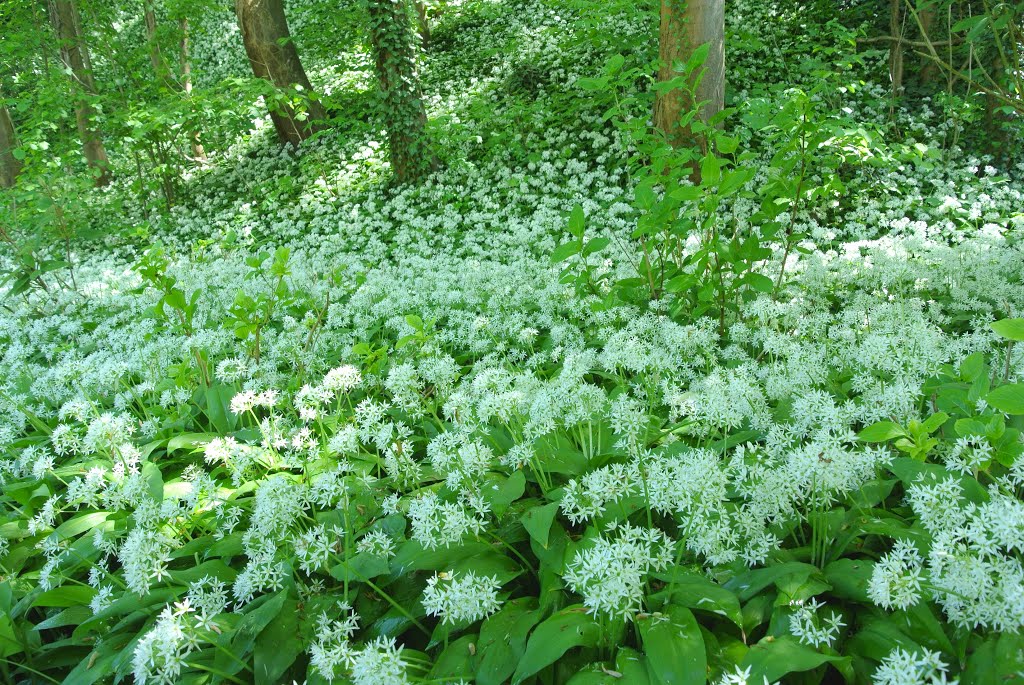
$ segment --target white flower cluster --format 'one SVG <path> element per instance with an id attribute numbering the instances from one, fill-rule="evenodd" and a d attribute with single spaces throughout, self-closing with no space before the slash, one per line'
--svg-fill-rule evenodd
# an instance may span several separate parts
<path id="1" fill-rule="evenodd" d="M 939 653 L 924 649 L 912 651 L 896 647 L 881 663 L 873 675 L 873 682 L 877 685 L 954 685 L 960 681 L 951 679 L 947 676 L 948 666 L 943 661 Z"/>
<path id="2" fill-rule="evenodd" d="M 422 599 L 422 603 L 428 615 L 442 617 L 442 624 L 462 622 L 471 623 L 486 617 L 499 609 L 498 590 L 501 585 L 496 576 L 477 576 L 472 570 L 464 573 L 448 572 L 438 573 L 427 580 Z"/>
<path id="3" fill-rule="evenodd" d="M 645 580 L 650 572 L 665 569 L 673 560 L 673 543 L 665 533 L 659 530 L 625 524 L 609 526 L 609 536 L 601 535 L 594 539 L 587 548 L 581 549 L 567 565 L 563 577 L 572 591 L 583 596 L 584 604 L 589 612 L 629 620 L 640 610 L 643 602 Z"/>
<path id="4" fill-rule="evenodd" d="M 406 673 L 406 666 L 401 657 L 402 648 L 396 646 L 394 639 L 380 637 L 360 645 L 353 644 L 350 639 L 358 627 L 358 617 L 347 605 L 341 604 L 340 611 L 344 618 L 333 620 L 325 613 L 320 616 L 315 640 L 310 646 L 310 663 L 320 676 L 330 682 L 346 675 L 354 685 L 409 685 L 410 681 Z"/>

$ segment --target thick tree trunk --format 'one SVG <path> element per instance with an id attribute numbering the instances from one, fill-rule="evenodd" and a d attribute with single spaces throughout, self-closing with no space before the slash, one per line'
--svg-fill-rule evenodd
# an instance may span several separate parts
<path id="1" fill-rule="evenodd" d="M 383 96 L 383 113 L 389 141 L 391 167 L 397 181 L 401 183 L 418 180 L 435 168 L 437 161 L 427 141 L 425 108 L 421 97 L 412 44 L 412 31 L 404 0 L 367 0 L 371 41 L 375 59 L 375 69 Z"/>
<path id="2" fill-rule="evenodd" d="M 674 147 L 697 146 L 707 151 L 706 136 L 693 134 L 689 126 L 681 126 L 681 119 L 685 113 L 699 106 L 698 117 L 704 123 L 724 109 L 725 69 L 724 22 L 724 0 L 661 0 L 659 46 L 660 67 L 658 77 L 659 82 L 669 81 L 681 75 L 674 67 L 678 62 L 686 63 L 697 48 L 709 43 L 709 52 L 704 64 L 690 76 L 691 85 L 697 81 L 698 74 L 704 73 L 691 96 L 684 88 L 659 93 L 655 101 L 654 122 Z"/>
<path id="3" fill-rule="evenodd" d="M 183 88 L 187 99 L 191 102 L 192 87 L 191 72 L 191 65 L 189 49 L 189 26 L 187 18 L 182 17 L 179 21 L 179 27 L 181 35 L 181 40 L 179 54 L 179 60 L 182 77 Z M 197 129 L 189 133 L 190 144 L 194 160 L 206 161 L 206 153 L 200 139 L 200 133 Z"/>
<path id="4" fill-rule="evenodd" d="M 73 0 L 49 0 L 50 19 L 59 42 L 62 62 L 71 74 L 74 88 L 77 94 L 76 111 L 76 122 L 87 164 L 98 172 L 96 186 L 102 186 L 110 182 L 110 169 L 109 162 L 95 118 L 96 111 L 90 100 L 96 93 L 88 50 L 83 39 L 78 13 Z"/>
<path id="5" fill-rule="evenodd" d="M 0 105 L 0 187 L 9 188 L 13 186 L 21 170 L 22 163 L 14 157 L 13 151 L 16 146 L 16 133 L 8 110 L 5 105 Z"/>
<path id="6" fill-rule="evenodd" d="M 236 0 L 236 11 L 246 52 L 254 75 L 270 82 L 282 89 L 301 86 L 306 96 L 313 96 L 313 90 L 303 68 L 295 45 L 290 36 L 284 12 L 283 0 Z M 285 143 L 299 144 L 319 129 L 326 117 L 324 109 L 319 102 L 311 99 L 307 101 L 305 116 L 301 115 L 288 105 L 270 106 L 270 113 L 279 139 Z"/>

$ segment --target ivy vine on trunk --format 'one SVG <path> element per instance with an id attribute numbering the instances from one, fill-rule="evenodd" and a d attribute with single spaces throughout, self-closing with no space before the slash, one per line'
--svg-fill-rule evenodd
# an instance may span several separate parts
<path id="1" fill-rule="evenodd" d="M 375 68 L 380 87 L 380 104 L 388 136 L 392 170 L 398 183 L 414 182 L 422 178 L 437 166 L 437 161 L 429 143 L 426 131 L 427 118 L 421 95 L 415 61 L 414 36 L 404 0 L 365 0 L 369 18 L 369 32 L 375 60 Z"/>

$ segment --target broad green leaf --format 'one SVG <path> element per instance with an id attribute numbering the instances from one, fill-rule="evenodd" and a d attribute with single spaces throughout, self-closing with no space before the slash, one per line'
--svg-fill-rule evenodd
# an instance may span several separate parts
<path id="1" fill-rule="evenodd" d="M 1024 318 L 1008 318 L 990 324 L 991 329 L 1003 338 L 1014 341 L 1024 341 Z"/>
<path id="2" fill-rule="evenodd" d="M 460 637 L 449 644 L 436 659 L 429 673 L 429 677 L 438 682 L 467 682 L 472 680 L 478 662 L 481 656 L 477 647 L 477 634 L 468 634 Z"/>
<path id="3" fill-rule="evenodd" d="M 483 498 L 491 505 L 492 510 L 500 518 L 512 503 L 524 495 L 526 482 L 525 475 L 522 470 L 517 470 L 510 476 L 506 478 L 489 474 L 486 483 L 481 490 Z"/>
<path id="4" fill-rule="evenodd" d="M 866 605 L 870 603 L 867 592 L 867 588 L 875 565 L 871 560 L 842 558 L 827 565 L 823 570 L 825 578 L 832 587 L 832 593 L 838 597 L 862 603 Z"/>
<path id="5" fill-rule="evenodd" d="M 751 288 L 763 293 L 771 293 L 774 289 L 774 282 L 769 278 L 761 274 L 750 272 L 743 279 Z"/>
<path id="6" fill-rule="evenodd" d="M 84 606 L 89 604 L 96 592 L 94 588 L 82 585 L 69 585 L 49 590 L 42 593 L 33 600 L 31 606 L 36 607 L 61 607 Z"/>
<path id="7" fill-rule="evenodd" d="M 478 644 L 478 650 L 481 655 L 476 674 L 478 685 L 501 685 L 512 675 L 526 648 L 528 632 L 539 622 L 543 614 L 537 607 L 536 598 L 526 597 L 509 601 L 496 613 L 485 620 L 481 627 Z"/>
<path id="8" fill-rule="evenodd" d="M 582 256 L 587 257 L 604 249 L 610 242 L 610 238 L 604 237 L 596 237 L 587 241 L 582 251 Z"/>
<path id="9" fill-rule="evenodd" d="M 616 654 L 615 669 L 621 676 L 621 682 L 633 685 L 654 685 L 654 680 L 648 668 L 647 660 L 644 655 L 629 647 L 621 647 Z"/>
<path id="10" fill-rule="evenodd" d="M 556 264 L 566 260 L 571 257 L 579 253 L 582 248 L 582 246 L 578 240 L 561 244 L 554 249 L 551 255 L 551 263 Z"/>
<path id="11" fill-rule="evenodd" d="M 1002 412 L 1013 415 L 1019 415 L 1024 414 L 1024 383 L 1015 383 L 1000 386 L 992 390 L 985 396 L 985 400 L 989 405 Z"/>
<path id="12" fill-rule="evenodd" d="M 253 674 L 256 685 L 276 685 L 281 681 L 281 677 L 303 651 L 306 645 L 299 636 L 299 610 L 297 601 L 289 599 L 284 602 L 280 611 L 258 635 L 254 652 L 254 663 Z"/>
<path id="13" fill-rule="evenodd" d="M 547 547 L 549 534 L 552 523 L 560 505 L 556 502 L 530 508 L 521 518 L 522 523 L 531 537 L 535 540 L 543 547 Z"/>
<path id="14" fill-rule="evenodd" d="M 664 573 L 654 574 L 656 578 L 666 583 L 666 588 L 653 597 L 690 609 L 710 612 L 726 618 L 741 628 L 743 623 L 741 606 L 735 594 L 701 574 L 678 569 L 670 569 Z"/>
<path id="15" fill-rule="evenodd" d="M 812 670 L 824 664 L 849 665 L 851 658 L 827 655 L 800 643 L 793 637 L 787 635 L 776 638 L 768 636 L 749 649 L 740 667 L 751 669 L 748 682 L 759 683 L 766 679 L 771 683 L 779 681 L 787 674 Z"/>
<path id="16" fill-rule="evenodd" d="M 541 623 L 533 632 L 529 638 L 525 652 L 512 678 L 513 685 L 520 683 L 560 659 L 566 652 L 575 647 L 594 647 L 599 640 L 601 631 L 600 626 L 586 611 L 582 605 L 573 605 L 556 613 Z"/>
<path id="17" fill-rule="evenodd" d="M 897 437 L 901 437 L 906 435 L 906 431 L 897 424 L 891 421 L 883 420 L 870 425 L 861 430 L 857 435 L 858 439 L 864 442 L 885 442 Z"/>
<path id="18" fill-rule="evenodd" d="M 699 626 L 692 612 L 685 607 L 669 604 L 664 612 L 639 616 L 636 622 L 640 632 L 648 669 L 655 681 L 667 685 L 703 685 L 707 679 L 707 665 L 705 645 Z"/>
<path id="19" fill-rule="evenodd" d="M 568 232 L 579 240 L 581 240 L 583 236 L 585 225 L 585 216 L 583 208 L 580 204 L 576 204 L 571 211 L 567 226 Z"/>

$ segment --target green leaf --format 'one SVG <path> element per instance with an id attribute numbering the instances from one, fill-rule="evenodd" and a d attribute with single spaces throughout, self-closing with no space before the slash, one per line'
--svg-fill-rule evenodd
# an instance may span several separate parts
<path id="1" fill-rule="evenodd" d="M 33 601 L 31 607 L 67 607 L 88 605 L 97 591 L 93 587 L 79 585 L 70 585 L 49 590 L 38 595 Z"/>
<path id="2" fill-rule="evenodd" d="M 606 89 L 608 86 L 608 80 L 604 78 L 592 78 L 587 77 L 578 79 L 574 82 L 580 89 L 588 91 L 597 91 Z"/>
<path id="3" fill-rule="evenodd" d="M 599 640 L 601 631 L 599 624 L 588 614 L 582 605 L 573 605 L 556 613 L 541 623 L 533 632 L 529 638 L 525 652 L 512 678 L 513 685 L 517 684 L 557 661 L 569 650 L 575 647 L 594 647 Z"/>
<path id="4" fill-rule="evenodd" d="M 731 154 L 737 150 L 739 145 L 739 141 L 737 138 L 723 135 L 717 137 L 716 144 L 718 151 L 723 154 Z"/>
<path id="5" fill-rule="evenodd" d="M 612 76 L 619 72 L 625 63 L 625 59 L 623 55 L 620 54 L 616 54 L 608 59 L 604 67 L 604 71 L 607 76 Z"/>
<path id="6" fill-rule="evenodd" d="M 501 685 L 512 675 L 526 648 L 528 632 L 541 620 L 543 612 L 537 609 L 537 600 L 533 596 L 507 601 L 502 609 L 484 621 L 479 634 L 478 649 L 481 655 L 476 674 L 478 685 Z"/>
<path id="7" fill-rule="evenodd" d="M 987 404 L 1002 412 L 1013 415 L 1019 415 L 1024 414 L 1024 383 L 1015 383 L 1000 386 L 991 391 L 984 397 Z"/>
<path id="8" fill-rule="evenodd" d="M 545 505 L 534 507 L 530 509 L 521 517 L 521 521 L 529 534 L 535 540 L 543 547 L 547 547 L 552 522 L 560 505 L 556 502 Z"/>
<path id="9" fill-rule="evenodd" d="M 992 330 L 1002 337 L 1014 341 L 1024 341 L 1024 318 L 1008 318 L 989 324 Z"/>
<path id="10" fill-rule="evenodd" d="M 654 675 L 654 680 L 665 685 L 703 685 L 707 679 L 707 666 L 705 644 L 698 624 L 692 612 L 687 608 L 670 604 L 664 612 L 640 616 L 636 621 L 640 632 L 649 672 Z"/>
<path id="11" fill-rule="evenodd" d="M 522 470 L 517 470 L 510 476 L 506 478 L 489 474 L 485 485 L 481 490 L 483 498 L 491 505 L 492 510 L 500 518 L 512 503 L 524 495 L 526 483 L 525 475 Z"/>
<path id="12" fill-rule="evenodd" d="M 874 564 L 871 560 L 843 558 L 828 564 L 823 570 L 824 575 L 827 581 L 832 587 L 832 594 L 840 598 L 856 601 L 866 605 L 870 603 L 867 590 L 873 572 Z"/>
<path id="13" fill-rule="evenodd" d="M 621 683 L 632 685 L 653 685 L 654 681 L 648 667 L 647 659 L 640 653 L 628 647 L 620 647 L 616 655 L 615 670 L 621 674 Z"/>
<path id="14" fill-rule="evenodd" d="M 558 246 L 553 250 L 551 257 L 551 263 L 554 264 L 562 262 L 576 254 L 579 253 L 582 247 L 581 243 L 577 241 L 572 241 Z"/>
<path id="15" fill-rule="evenodd" d="M 741 628 L 743 624 L 742 612 L 739 600 L 735 594 L 701 574 L 687 571 L 680 568 L 673 568 L 664 573 L 654 574 L 654 577 L 665 582 L 667 586 L 665 590 L 656 594 L 654 598 L 664 598 L 665 601 L 694 610 L 707 611 L 725 617 Z"/>
<path id="16" fill-rule="evenodd" d="M 908 435 L 906 431 L 897 424 L 891 421 L 884 420 L 877 422 L 866 427 L 857 434 L 857 438 L 864 442 L 885 442 L 894 438 Z"/>
<path id="17" fill-rule="evenodd" d="M 849 664 L 851 657 L 840 657 L 823 654 L 812 648 L 798 642 L 789 635 L 776 638 L 768 636 L 750 648 L 739 667 L 752 669 L 747 682 L 758 683 L 765 681 L 772 683 L 779 681 L 781 677 L 790 673 L 809 671 L 827 663 L 832 663 L 838 665 Z"/>
<path id="18" fill-rule="evenodd" d="M 610 243 L 610 238 L 604 237 L 596 237 L 587 242 L 582 251 L 582 256 L 586 257 L 602 250 Z"/>
<path id="19" fill-rule="evenodd" d="M 774 282 L 769 278 L 761 274 L 751 272 L 744 276 L 744 281 L 753 289 L 763 293 L 771 293 L 774 289 Z"/>
<path id="20" fill-rule="evenodd" d="M 567 228 L 570 234 L 581 240 L 584 232 L 585 224 L 585 216 L 583 208 L 580 204 L 576 204 L 570 212 Z"/>
<path id="21" fill-rule="evenodd" d="M 477 637 L 474 633 L 460 637 L 449 644 L 435 660 L 433 666 L 429 672 L 430 679 L 436 682 L 466 682 L 471 681 L 479 658 L 479 651 L 476 647 Z"/>
<path id="22" fill-rule="evenodd" d="M 267 626 L 258 635 L 254 652 L 254 676 L 256 685 L 278 685 L 282 676 L 302 652 L 305 646 L 299 635 L 298 602 L 290 599 L 284 602 L 280 611 Z"/>

